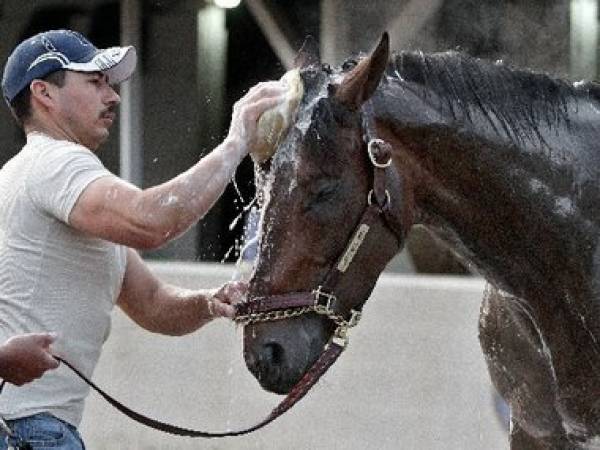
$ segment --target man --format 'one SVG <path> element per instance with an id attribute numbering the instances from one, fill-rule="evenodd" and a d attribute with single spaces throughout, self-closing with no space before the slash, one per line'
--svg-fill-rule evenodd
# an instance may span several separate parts
<path id="1" fill-rule="evenodd" d="M 229 134 L 219 146 L 187 171 L 161 185 L 141 190 L 106 171 L 94 153 L 108 136 L 120 98 L 112 86 L 130 77 L 136 65 L 136 53 L 133 47 L 98 50 L 81 34 L 60 29 L 39 34 L 17 45 L 6 64 L 2 81 L 3 95 L 28 138 L 23 149 L 0 170 L 0 342 L 26 338 L 28 333 L 56 333 L 51 351 L 67 359 L 87 376 L 92 374 L 110 327 L 110 311 L 116 302 L 138 325 L 153 332 L 176 335 L 193 332 L 217 316 L 233 317 L 233 304 L 244 293 L 245 285 L 233 282 L 215 290 L 190 291 L 163 284 L 152 274 L 134 249 L 154 249 L 182 234 L 209 210 L 226 186 L 255 138 L 258 116 L 283 101 L 286 88 L 277 81 L 257 84 L 234 107 Z M 78 449 L 85 448 L 77 431 L 88 388 L 63 366 L 45 373 L 40 379 L 19 387 L 8 384 L 0 397 L 0 413 L 17 437 L 4 439 L 13 447 L 34 438 L 53 448 Z M 48 341 L 38 344 L 38 354 L 47 364 Z"/>

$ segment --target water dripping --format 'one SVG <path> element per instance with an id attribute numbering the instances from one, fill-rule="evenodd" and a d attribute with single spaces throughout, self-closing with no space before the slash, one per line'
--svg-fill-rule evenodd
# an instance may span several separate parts
<path id="1" fill-rule="evenodd" d="M 245 201 L 240 190 L 236 179 L 233 177 L 231 181 L 237 195 L 243 204 Z"/>

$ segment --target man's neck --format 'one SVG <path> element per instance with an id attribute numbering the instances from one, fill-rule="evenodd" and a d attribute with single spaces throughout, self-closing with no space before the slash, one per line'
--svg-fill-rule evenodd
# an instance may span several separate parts
<path id="1" fill-rule="evenodd" d="M 74 141 L 65 133 L 60 130 L 53 127 L 44 126 L 38 123 L 32 123 L 25 125 L 24 130 L 26 135 L 34 134 L 38 134 L 43 135 L 59 140 L 63 140 Z"/>
<path id="2" fill-rule="evenodd" d="M 38 134 L 39 135 L 43 135 L 53 139 L 75 143 L 83 146 L 93 151 L 93 150 L 83 143 L 57 124 L 51 122 L 47 123 L 39 120 L 33 120 L 25 125 L 24 129 L 26 136 Z"/>

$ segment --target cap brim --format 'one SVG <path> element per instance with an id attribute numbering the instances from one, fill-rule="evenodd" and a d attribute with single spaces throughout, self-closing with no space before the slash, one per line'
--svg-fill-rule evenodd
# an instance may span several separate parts
<path id="1" fill-rule="evenodd" d="M 89 62 L 72 62 L 64 66 L 63 69 L 81 72 L 101 72 L 107 75 L 109 84 L 118 84 L 128 79 L 134 72 L 137 62 L 137 53 L 133 46 L 125 47 L 114 47 L 98 51 Z"/>

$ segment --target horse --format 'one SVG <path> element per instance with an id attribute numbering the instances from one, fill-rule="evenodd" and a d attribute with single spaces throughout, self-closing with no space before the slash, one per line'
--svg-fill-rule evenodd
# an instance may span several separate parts
<path id="1" fill-rule="evenodd" d="M 332 68 L 309 51 L 301 52 L 299 59 L 304 93 L 294 121 L 271 158 L 257 165 L 257 187 L 262 208 L 257 261 L 249 284 L 248 299 L 314 297 L 315 307 L 297 309 L 294 302 L 282 301 L 279 313 L 247 324 L 244 329 L 245 363 L 264 389 L 281 394 L 290 391 L 333 338 L 346 338 L 346 330 L 357 322 L 363 307 L 388 261 L 402 249 L 412 226 L 425 226 L 487 280 L 479 322 L 479 337 L 491 380 L 511 409 L 511 450 L 600 448 L 600 243 L 600 87 L 592 82 L 571 82 L 496 61 L 485 61 L 455 51 L 426 54 L 419 52 L 390 53 L 388 35 L 384 34 L 374 51 Z"/>

